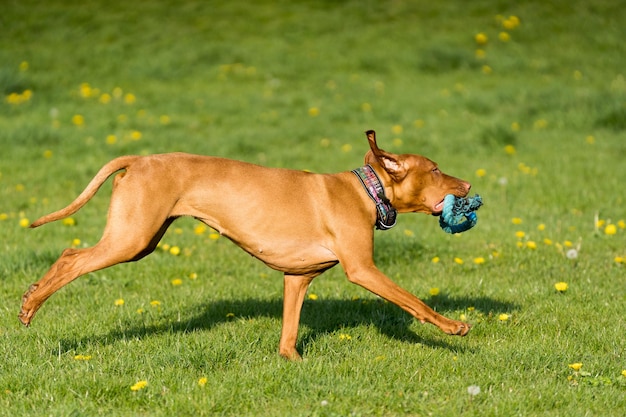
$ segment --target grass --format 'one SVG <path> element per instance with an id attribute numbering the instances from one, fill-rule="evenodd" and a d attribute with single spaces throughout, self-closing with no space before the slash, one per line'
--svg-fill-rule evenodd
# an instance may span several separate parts
<path id="1" fill-rule="evenodd" d="M 0 237 L 0 306 L 0 415 L 436 415 L 510 416 L 515 415 L 625 415 L 626 343 L 624 336 L 626 231 L 624 227 L 626 85 L 625 12 L 617 2 L 444 2 L 193 2 L 50 1 L 43 4 L 28 0 L 4 2 L 0 22 Z M 156 253 L 137 264 L 122 265 L 84 276 L 51 297 L 27 331 L 16 320 L 22 292 L 45 272 L 64 247 L 96 243 L 104 226 L 110 183 L 74 219 L 75 224 L 55 223 L 33 231 L 19 225 L 70 203 L 104 162 L 121 154 L 179 151 L 225 156 L 273 166 L 334 172 L 358 167 L 366 150 L 365 129 L 377 129 L 380 146 L 390 151 L 422 153 L 439 162 L 444 171 L 469 180 L 485 200 L 476 229 L 457 237 L 443 234 L 432 217 L 405 214 L 391 232 L 376 232 L 376 263 L 385 273 L 446 316 L 466 318 L 474 327 L 468 338 L 451 338 L 416 322 L 399 309 L 348 283 L 339 266 L 314 281 L 304 306 L 298 347 L 306 359 L 298 364 L 284 361 L 276 354 L 281 322 L 282 277 L 187 218 L 174 223 Z M 522 24 L 506 30 L 511 15 L 518 16 Z M 475 44 L 478 32 L 488 36 L 486 45 Z M 565 293 L 554 290 L 557 281 L 569 284 Z M 470 395 L 469 386 L 480 386 L 480 394 Z"/>

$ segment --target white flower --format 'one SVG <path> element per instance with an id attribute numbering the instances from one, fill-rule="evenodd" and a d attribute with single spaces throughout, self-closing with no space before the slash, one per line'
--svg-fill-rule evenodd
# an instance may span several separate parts
<path id="1" fill-rule="evenodd" d="M 570 249 L 566 252 L 566 257 L 569 259 L 576 259 L 578 256 L 578 250 L 574 248 Z"/>
<path id="2" fill-rule="evenodd" d="M 476 385 L 470 385 L 469 387 L 468 385 L 467 391 L 469 395 L 474 396 L 478 395 L 481 391 L 480 387 Z"/>

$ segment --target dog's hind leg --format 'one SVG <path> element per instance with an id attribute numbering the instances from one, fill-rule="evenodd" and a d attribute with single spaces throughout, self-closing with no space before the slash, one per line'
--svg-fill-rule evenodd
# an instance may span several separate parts
<path id="1" fill-rule="evenodd" d="M 22 303 L 19 319 L 27 327 L 40 306 L 55 292 L 75 279 L 85 274 L 112 266 L 121 263 L 139 260 L 153 251 L 161 238 L 174 219 L 168 216 L 168 207 L 164 207 L 150 203 L 148 194 L 139 192 L 131 198 L 123 189 L 117 195 L 114 191 L 111 201 L 107 225 L 100 241 L 93 247 L 81 249 L 70 248 L 65 250 L 44 276 L 37 282 L 31 285 L 22 298 Z"/>

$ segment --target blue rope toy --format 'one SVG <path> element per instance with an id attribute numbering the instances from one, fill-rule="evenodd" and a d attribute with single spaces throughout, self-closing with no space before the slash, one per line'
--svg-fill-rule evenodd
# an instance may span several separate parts
<path id="1" fill-rule="evenodd" d="M 439 219 L 440 227 L 447 233 L 454 234 L 466 231 L 474 227 L 477 222 L 477 216 L 475 211 L 483 205 L 482 198 L 478 195 L 467 198 L 460 198 L 450 194 L 445 196 L 444 201 L 444 205 L 442 213 Z"/>

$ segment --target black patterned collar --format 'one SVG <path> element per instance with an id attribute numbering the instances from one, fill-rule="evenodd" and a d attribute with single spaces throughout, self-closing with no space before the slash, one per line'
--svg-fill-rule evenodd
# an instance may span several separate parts
<path id="1" fill-rule="evenodd" d="M 352 171 L 359 179 L 369 196 L 375 203 L 377 211 L 377 215 L 376 228 L 380 230 L 388 230 L 396 224 L 397 210 L 393 208 L 390 202 L 385 195 L 384 188 L 378 176 L 372 167 L 368 164 L 364 166 L 353 170 Z"/>

